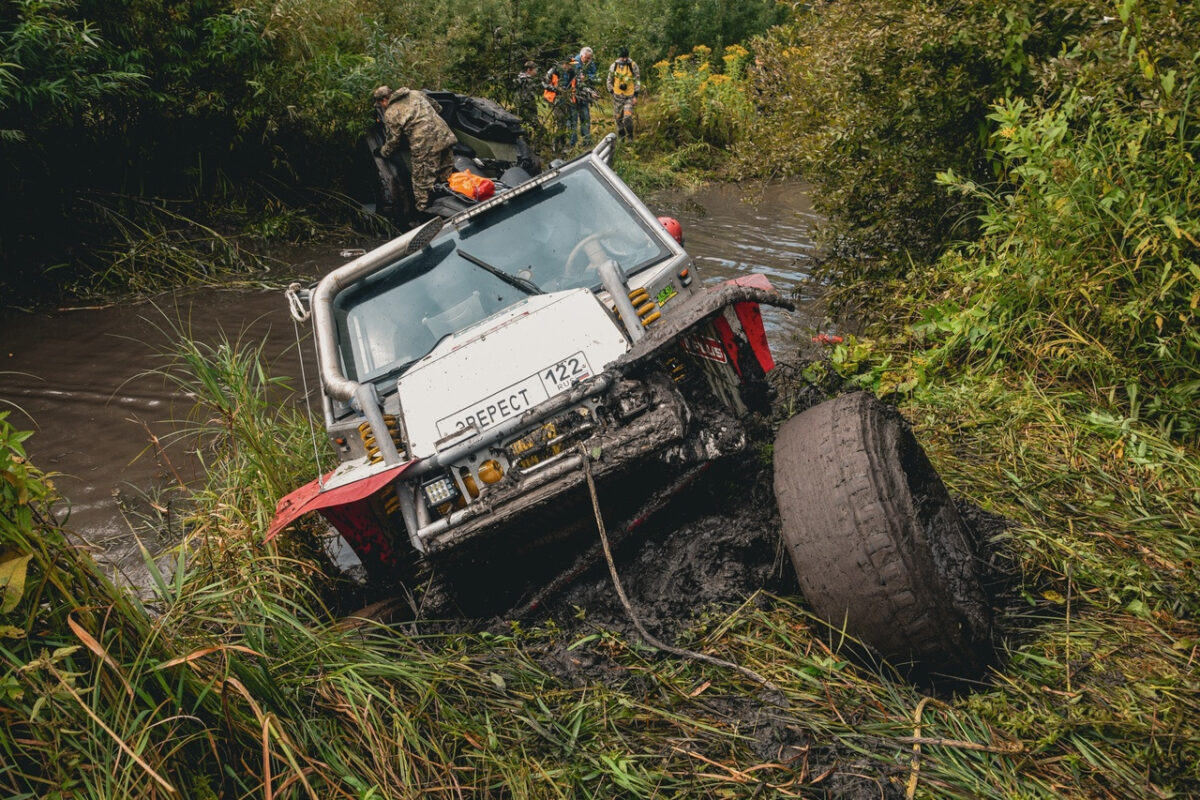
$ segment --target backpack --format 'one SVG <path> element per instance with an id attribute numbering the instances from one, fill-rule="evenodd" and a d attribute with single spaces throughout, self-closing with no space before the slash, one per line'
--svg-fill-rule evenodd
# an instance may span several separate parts
<path id="1" fill-rule="evenodd" d="M 618 96 L 627 97 L 631 97 L 635 95 L 636 82 L 634 79 L 631 62 L 616 61 L 614 66 L 613 85 L 613 93 Z"/>

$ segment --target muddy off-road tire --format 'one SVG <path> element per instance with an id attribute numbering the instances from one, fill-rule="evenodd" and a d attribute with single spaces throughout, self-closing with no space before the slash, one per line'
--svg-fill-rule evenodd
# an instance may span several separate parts
<path id="1" fill-rule="evenodd" d="M 991 611 L 979 578 L 973 540 L 935 470 L 898 411 L 861 391 L 829 400 L 790 419 L 779 429 L 774 448 L 774 486 L 782 522 L 782 536 L 797 573 L 802 592 L 819 616 L 897 663 L 913 665 L 919 671 L 961 675 L 976 671 L 990 656 Z"/>

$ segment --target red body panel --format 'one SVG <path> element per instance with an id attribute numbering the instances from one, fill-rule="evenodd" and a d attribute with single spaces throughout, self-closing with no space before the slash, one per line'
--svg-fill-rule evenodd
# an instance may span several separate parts
<path id="1" fill-rule="evenodd" d="M 738 303 L 733 306 L 754 354 L 764 372 L 770 372 L 775 365 L 767 339 L 759 305 L 755 303 Z M 774 291 L 767 277 L 760 274 L 750 274 L 728 281 L 733 284 L 748 286 L 768 291 Z"/>
<path id="2" fill-rule="evenodd" d="M 374 520 L 374 516 L 367 508 L 366 500 L 401 475 L 404 470 L 414 462 L 406 462 L 361 480 L 329 490 L 322 490 L 322 484 L 328 481 L 332 472 L 301 487 L 281 499 L 277 505 L 275 517 L 267 531 L 266 540 L 270 540 L 287 526 L 304 514 L 319 510 L 350 541 L 347 531 L 354 532 L 368 526 Z"/>

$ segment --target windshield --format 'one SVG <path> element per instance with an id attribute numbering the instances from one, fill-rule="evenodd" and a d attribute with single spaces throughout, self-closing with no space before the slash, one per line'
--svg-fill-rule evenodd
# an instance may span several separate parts
<path id="1" fill-rule="evenodd" d="M 534 294 L 582 287 L 599 289 L 598 265 L 612 258 L 630 275 L 670 255 L 662 241 L 586 160 L 554 181 L 527 192 L 465 223 L 460 231 L 447 226 L 432 246 L 340 291 L 333 302 L 345 375 L 352 380 L 363 381 L 391 378 L 431 351 L 440 339 L 472 325 Z M 497 271 L 512 277 L 502 280 Z"/>

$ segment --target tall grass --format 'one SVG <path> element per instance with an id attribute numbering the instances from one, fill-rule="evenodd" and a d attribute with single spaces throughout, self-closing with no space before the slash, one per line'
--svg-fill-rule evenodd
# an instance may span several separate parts
<path id="1" fill-rule="evenodd" d="M 4 517 L 5 571 L 3 713 L 5 759 L 0 781 L 8 796 L 170 797 L 613 796 L 695 795 L 739 785 L 798 789 L 822 776 L 781 762 L 809 758 L 802 734 L 772 755 L 755 752 L 756 736 L 741 729 L 743 716 L 727 705 L 749 689 L 727 683 L 727 677 L 660 661 L 609 633 L 588 649 L 611 662 L 618 686 L 573 686 L 553 678 L 534 659 L 549 650 L 579 650 L 588 642 L 558 642 L 552 628 L 521 640 L 505 635 L 412 636 L 364 619 L 335 620 L 315 592 L 304 566 L 261 549 L 218 547 L 230 537 L 245 539 L 243 516 L 201 502 L 191 538 L 168 572 L 150 565 L 155 594 L 147 607 L 105 581 L 44 512 L 52 496 L 42 475 L 23 463 L 18 435 L 2 420 L 6 449 Z M 793 666 L 811 675 L 854 670 L 820 645 Z M 749 605 L 719 625 L 722 637 L 748 615 L 751 625 L 779 625 L 783 635 L 794 636 L 795 624 L 772 623 Z M 762 725 L 788 725 L 765 710 Z"/>
<path id="2" fill-rule="evenodd" d="M 323 566 L 302 548 L 279 551 L 259 541 L 277 489 L 309 470 L 308 425 L 262 366 L 259 347 L 227 342 L 208 347 L 184 340 L 169 371 L 199 401 L 195 419 L 205 421 L 208 483 L 194 495 L 187 540 L 162 569 L 148 558 L 153 594 L 144 602 L 107 582 L 46 511 L 54 496 L 50 478 L 26 463 L 20 434 L 0 417 L 4 459 L 0 485 L 1 595 L 0 786 L 7 796 L 158 797 L 482 797 L 837 796 L 851 791 L 942 797 L 1183 797 L 1200 787 L 1200 704 L 1194 660 L 1197 644 L 1194 552 L 1197 470 L 1170 443 L 1151 439 L 1141 452 L 1157 471 L 1117 453 L 1114 430 L 1103 425 L 1063 442 L 1072 420 L 1050 417 L 1022 391 L 993 406 L 945 392 L 922 398 L 918 420 L 954 489 L 1013 518 L 1007 549 L 1028 577 L 1002 618 L 1007 656 L 991 679 L 956 697 L 929 698 L 882 666 L 857 665 L 839 651 L 845 640 L 792 599 L 756 594 L 739 607 L 710 610 L 681 635 L 681 644 L 732 659 L 778 684 L 783 695 L 771 697 L 728 671 L 669 658 L 596 626 L 555 624 L 488 634 L 419 632 L 333 611 L 321 577 Z"/>

